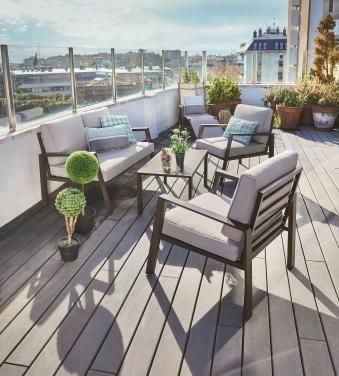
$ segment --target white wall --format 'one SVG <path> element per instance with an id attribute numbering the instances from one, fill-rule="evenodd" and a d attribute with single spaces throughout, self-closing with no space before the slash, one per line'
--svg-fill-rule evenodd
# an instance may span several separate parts
<path id="1" fill-rule="evenodd" d="M 39 126 L 38 127 L 12 134 L 0 140 L 0 171 L 1 181 L 0 190 L 0 227 L 9 222 L 36 204 L 41 200 L 38 156 L 40 149 L 36 134 L 39 130 Z M 141 127 L 146 126 L 150 127 L 152 137 L 157 137 L 159 133 L 175 124 L 178 118 L 178 106 L 179 100 L 177 88 L 148 95 L 146 97 L 118 103 L 111 106 L 111 113 L 128 115 L 131 125 L 135 127 Z M 51 191 L 58 186 L 52 182 Z"/>

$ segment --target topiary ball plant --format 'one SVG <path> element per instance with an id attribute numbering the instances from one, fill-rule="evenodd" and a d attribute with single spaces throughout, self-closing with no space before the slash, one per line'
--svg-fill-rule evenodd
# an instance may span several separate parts
<path id="1" fill-rule="evenodd" d="M 99 164 L 97 159 L 95 155 L 87 151 L 76 151 L 71 154 L 68 158 L 66 162 L 66 171 L 70 179 L 75 183 L 83 185 L 89 183 L 94 180 L 98 173 L 99 168 Z"/>
<path id="2" fill-rule="evenodd" d="M 86 205 L 86 200 L 85 196 L 83 192 L 76 188 L 66 188 L 61 191 L 58 194 L 55 201 L 55 206 L 58 212 L 65 217 L 65 222 L 67 234 L 67 244 L 71 245 L 72 241 L 72 237 L 74 232 L 78 216 L 82 213 Z"/>

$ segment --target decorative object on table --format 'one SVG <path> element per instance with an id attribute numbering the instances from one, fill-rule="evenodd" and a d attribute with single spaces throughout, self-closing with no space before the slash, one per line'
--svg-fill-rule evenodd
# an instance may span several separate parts
<path id="1" fill-rule="evenodd" d="M 218 116 L 219 122 L 221 126 L 225 125 L 224 128 L 226 128 L 228 123 L 232 116 L 230 110 L 220 110 Z"/>
<path id="2" fill-rule="evenodd" d="M 180 172 L 183 171 L 184 167 L 184 163 L 185 153 L 188 149 L 188 146 L 187 141 L 189 137 L 188 131 L 185 129 L 181 127 L 174 129 L 171 137 L 171 148 L 176 157 L 177 170 Z"/>
<path id="3" fill-rule="evenodd" d="M 211 84 L 208 89 L 208 100 L 211 107 L 211 114 L 217 117 L 220 111 L 228 109 L 233 115 L 237 105 L 241 103 L 240 97 L 241 95 L 241 91 L 237 82 L 230 76 L 226 76 L 224 77 L 217 77 L 212 80 Z"/>
<path id="4" fill-rule="evenodd" d="M 82 213 L 86 205 L 86 200 L 85 196 L 83 192 L 76 188 L 66 188 L 61 191 L 58 194 L 55 201 L 55 206 L 58 212 L 65 217 L 65 224 L 67 233 L 67 237 L 64 237 L 59 240 L 57 244 L 63 261 L 72 261 L 76 259 L 78 255 L 78 250 L 80 242 L 79 238 L 73 237 L 78 216 Z"/>
<path id="5" fill-rule="evenodd" d="M 161 151 L 161 159 L 162 165 L 164 172 L 165 172 L 169 173 L 171 169 L 171 155 L 169 151 L 165 148 L 162 148 Z"/>
<path id="6" fill-rule="evenodd" d="M 97 158 L 93 153 L 85 151 L 76 151 L 71 154 L 68 158 L 66 162 L 66 171 L 71 181 L 77 184 L 81 184 L 81 191 L 84 192 L 84 185 L 89 183 L 93 181 L 96 177 L 98 173 L 99 168 L 99 164 Z M 86 206 L 79 217 L 77 222 L 76 231 L 81 234 L 85 234 L 90 233 L 94 226 L 94 221 L 96 210 L 92 207 Z"/>

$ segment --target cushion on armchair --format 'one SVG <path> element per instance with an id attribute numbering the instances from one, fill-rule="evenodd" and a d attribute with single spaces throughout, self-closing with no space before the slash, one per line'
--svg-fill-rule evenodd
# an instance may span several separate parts
<path id="1" fill-rule="evenodd" d="M 122 126 L 109 127 L 103 128 L 85 128 L 88 144 L 89 150 L 92 151 L 99 152 L 116 149 L 128 147 L 129 143 L 127 134 L 126 127 L 122 125 Z"/>
<path id="2" fill-rule="evenodd" d="M 129 144 L 135 144 L 138 142 L 137 141 L 130 126 L 127 116 L 123 115 L 106 115 L 101 117 L 100 118 L 101 124 L 103 128 L 110 127 L 114 127 L 123 125 L 126 129 Z"/>
<path id="3" fill-rule="evenodd" d="M 224 133 L 225 138 L 226 137 L 230 137 L 231 134 L 236 133 L 244 133 L 242 134 L 254 133 L 258 123 L 236 118 L 232 116 Z M 240 142 L 246 145 L 247 145 L 251 142 L 252 136 L 248 136 L 246 135 L 242 136 L 238 135 L 233 137 L 233 140 Z"/>
<path id="4" fill-rule="evenodd" d="M 203 96 L 185 96 L 183 97 L 184 105 L 184 113 L 185 115 L 194 114 L 203 114 L 206 112 L 205 109 L 204 100 Z"/>

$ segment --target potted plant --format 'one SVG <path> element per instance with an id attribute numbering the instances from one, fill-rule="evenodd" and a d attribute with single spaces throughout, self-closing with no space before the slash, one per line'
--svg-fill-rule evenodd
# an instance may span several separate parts
<path id="1" fill-rule="evenodd" d="M 76 151 L 71 154 L 68 158 L 66 162 L 66 171 L 71 181 L 81 186 L 81 191 L 84 192 L 84 185 L 89 183 L 93 181 L 98 174 L 99 166 L 98 160 L 94 154 L 87 151 Z M 96 212 L 94 208 L 86 206 L 83 211 L 79 217 L 77 224 L 76 231 L 81 234 L 87 234 L 93 229 L 94 225 L 94 220 Z"/>
<path id="2" fill-rule="evenodd" d="M 241 95 L 241 91 L 237 82 L 230 76 L 226 76 L 224 77 L 216 77 L 212 80 L 211 84 L 208 89 L 208 97 L 209 103 L 211 107 L 211 114 L 214 116 L 218 116 L 220 110 L 224 110 L 229 109 L 233 115 L 236 105 L 241 103 L 240 97 Z"/>
<path id="3" fill-rule="evenodd" d="M 314 127 L 320 130 L 332 130 L 334 127 L 336 119 L 338 115 L 339 109 L 339 89 L 337 85 L 332 83 L 323 84 L 319 85 L 319 98 L 316 105 L 312 106 L 313 117 Z"/>
<path id="4" fill-rule="evenodd" d="M 184 168 L 184 162 L 185 154 L 188 149 L 188 145 L 187 141 L 189 137 L 188 132 L 186 129 L 182 129 L 181 127 L 178 128 L 173 130 L 173 133 L 171 137 L 171 144 L 170 146 L 172 151 L 175 155 L 176 159 L 177 168 L 179 172 L 182 172 Z"/>
<path id="5" fill-rule="evenodd" d="M 300 80 L 295 90 L 304 98 L 304 104 L 302 112 L 300 119 L 300 126 L 313 126 L 313 121 L 312 106 L 317 105 L 319 98 L 320 92 L 319 90 L 320 86 L 320 82 L 318 79 L 311 76 L 306 76 Z"/>
<path id="6" fill-rule="evenodd" d="M 290 88 L 282 88 L 277 98 L 277 111 L 282 129 L 293 130 L 291 129 L 296 129 L 299 125 L 300 118 L 302 111 L 303 106 L 305 102 L 303 96 L 294 89 Z"/>
<path id="7" fill-rule="evenodd" d="M 63 261 L 72 261 L 76 259 L 78 255 L 78 251 L 80 240 L 73 236 L 77 219 L 79 215 L 84 209 L 86 205 L 86 200 L 84 194 L 79 189 L 75 188 L 66 188 L 61 191 L 58 194 L 55 201 L 55 206 L 58 212 L 65 217 L 65 221 L 67 236 L 60 239 L 57 244 Z"/>
<path id="8" fill-rule="evenodd" d="M 185 83 L 191 83 L 198 84 L 200 81 L 198 74 L 194 71 L 190 69 L 185 69 L 185 70 L 182 75 L 182 82 Z"/>
<path id="9" fill-rule="evenodd" d="M 263 100 L 265 106 L 271 108 L 274 114 L 276 114 L 277 96 L 278 92 L 276 87 L 269 87 L 266 92 L 264 97 Z"/>

